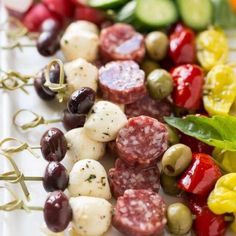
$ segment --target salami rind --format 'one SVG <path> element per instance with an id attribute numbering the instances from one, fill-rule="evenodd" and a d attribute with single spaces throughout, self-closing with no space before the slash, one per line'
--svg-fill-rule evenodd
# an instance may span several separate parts
<path id="1" fill-rule="evenodd" d="M 145 79 L 145 75 L 144 71 L 140 69 L 138 64 L 133 61 L 117 61 L 108 63 L 103 67 L 100 68 L 99 73 L 99 87 L 103 93 L 103 97 L 113 102 L 123 104 L 127 104 L 132 103 L 136 101 L 146 95 Z"/>
<path id="2" fill-rule="evenodd" d="M 170 102 L 169 102 L 166 100 L 162 100 L 158 101 L 151 98 L 151 97 L 147 95 L 133 103 L 125 105 L 125 114 L 126 114 L 128 118 L 130 118 L 143 115 L 148 116 L 149 116 L 158 120 L 159 121 L 164 122 L 164 116 L 170 116 L 172 109 Z"/>
<path id="3" fill-rule="evenodd" d="M 148 189 L 158 193 L 159 192 L 160 184 L 160 174 L 158 166 L 156 165 L 152 167 L 141 169 L 139 169 L 135 167 L 130 167 L 125 164 L 121 159 L 117 159 L 116 161 L 115 168 L 110 169 L 108 174 L 109 182 L 113 195 L 116 198 L 123 195 L 126 189 Z"/>
<path id="4" fill-rule="evenodd" d="M 157 120 L 153 118 L 146 116 L 140 116 L 129 119 L 127 124 L 120 130 L 117 136 L 116 142 L 118 154 L 120 158 L 124 160 L 129 166 L 133 166 L 138 165 L 144 167 L 149 166 L 160 160 L 161 156 L 168 146 L 168 132 L 166 126 Z"/>
<path id="5" fill-rule="evenodd" d="M 120 232 L 127 236 L 155 236 L 160 234 L 163 232 L 165 225 L 167 221 L 165 217 L 166 205 L 162 198 L 156 193 L 152 191 L 148 190 L 130 190 L 125 191 L 124 195 L 118 198 L 116 205 L 114 209 L 114 215 L 112 221 L 112 225 Z"/>
<path id="6" fill-rule="evenodd" d="M 113 25 L 109 27 L 104 28 L 101 32 L 100 37 L 100 53 L 103 59 L 107 61 L 124 60 L 132 60 L 140 62 L 143 58 L 145 54 L 145 46 L 144 39 L 143 35 L 135 31 L 133 27 L 129 25 L 125 24 L 118 23 Z"/>

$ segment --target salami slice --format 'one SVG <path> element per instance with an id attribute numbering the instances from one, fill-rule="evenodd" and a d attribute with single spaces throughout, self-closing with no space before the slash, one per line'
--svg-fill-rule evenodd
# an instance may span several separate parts
<path id="1" fill-rule="evenodd" d="M 139 169 L 135 167 L 130 167 L 125 164 L 121 159 L 117 159 L 116 161 L 115 168 L 110 169 L 108 174 L 109 178 L 110 187 L 111 187 L 113 194 L 113 196 L 117 198 L 117 197 L 122 196 L 127 189 L 149 189 L 153 191 L 158 193 L 159 192 L 160 184 L 160 174 L 159 169 L 157 165 L 152 167 L 141 169 Z"/>
<path id="2" fill-rule="evenodd" d="M 145 54 L 145 48 L 144 39 L 143 35 L 135 31 L 132 26 L 126 24 L 122 24 L 118 23 L 106 28 L 101 31 L 100 38 L 100 52 L 103 59 L 107 61 L 124 60 L 133 60 L 138 62 L 142 60 Z"/>
<path id="3" fill-rule="evenodd" d="M 146 95 L 146 96 L 140 99 L 133 103 L 125 105 L 125 114 L 126 114 L 128 118 L 144 115 L 149 116 L 158 120 L 162 122 L 164 122 L 164 116 L 170 116 L 172 109 L 170 102 L 169 102 L 166 100 L 162 100 L 158 101 L 151 98 L 150 96 Z"/>
<path id="4" fill-rule="evenodd" d="M 140 116 L 129 119 L 127 124 L 119 131 L 116 141 L 118 154 L 120 158 L 124 160 L 128 165 L 133 166 L 137 164 L 143 167 L 146 167 L 160 160 L 162 153 L 167 149 L 168 141 L 168 132 L 166 126 L 157 120 L 147 116 Z"/>
<path id="5" fill-rule="evenodd" d="M 119 61 L 113 62 L 108 63 L 103 67 L 100 68 L 99 73 L 99 86 L 103 94 L 103 97 L 107 99 L 116 103 L 127 104 L 135 102 L 146 94 L 145 79 L 145 75 L 144 71 L 140 69 L 138 64 L 133 61 Z"/>
<path id="6" fill-rule="evenodd" d="M 120 232 L 127 236 L 155 236 L 160 234 L 163 232 L 165 225 L 167 221 L 165 217 L 166 205 L 162 198 L 156 193 L 152 191 L 148 190 L 130 190 L 125 191 L 124 195 L 118 198 L 114 211 L 114 215 L 112 221 L 113 226 Z"/>

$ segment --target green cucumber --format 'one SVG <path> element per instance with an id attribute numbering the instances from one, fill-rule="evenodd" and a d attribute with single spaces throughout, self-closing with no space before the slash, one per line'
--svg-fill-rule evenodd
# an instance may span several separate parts
<path id="1" fill-rule="evenodd" d="M 121 22 L 128 23 L 132 23 L 135 18 L 136 1 L 134 0 L 129 2 L 120 9 L 116 16 L 116 21 Z"/>
<path id="2" fill-rule="evenodd" d="M 205 29 L 211 24 L 213 17 L 213 7 L 211 1 L 212 0 L 176 0 L 179 9 L 180 15 L 180 16 L 185 24 L 191 28 L 195 30 L 201 30 Z"/>
<path id="3" fill-rule="evenodd" d="M 129 0 L 89 0 L 88 2 L 89 6 L 96 8 L 103 9 L 111 9 L 119 7 L 125 4 Z"/>
<path id="4" fill-rule="evenodd" d="M 176 7 L 173 1 L 171 0 L 137 0 L 137 4 L 135 12 L 137 19 L 141 22 L 147 26 L 152 27 L 156 27 L 158 28 L 168 26 L 176 21 L 178 17 L 178 15 Z"/>

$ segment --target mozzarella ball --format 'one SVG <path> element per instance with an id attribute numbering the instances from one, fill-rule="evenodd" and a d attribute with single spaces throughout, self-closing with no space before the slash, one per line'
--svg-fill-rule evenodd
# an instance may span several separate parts
<path id="1" fill-rule="evenodd" d="M 85 131 L 84 128 L 78 128 L 68 131 L 65 135 L 65 137 L 69 146 L 69 148 L 66 154 L 69 158 L 69 159 L 73 161 L 77 161 L 83 159 L 92 159 L 97 160 L 102 157 L 105 153 L 105 144 L 91 139 L 87 136 Z"/>
<path id="2" fill-rule="evenodd" d="M 109 202 L 104 199 L 91 197 L 87 197 L 81 196 L 82 197 L 71 198 L 70 200 L 70 204 L 72 208 L 73 216 L 73 226 L 77 233 L 81 236 L 100 236 L 107 232 L 111 224 L 112 212 L 112 206 Z"/>
<path id="3" fill-rule="evenodd" d="M 99 44 L 99 36 L 98 36 L 96 28 L 90 24 L 87 23 L 87 24 L 75 22 L 70 25 L 65 32 L 62 37 L 60 43 L 62 52 L 66 60 L 69 61 L 74 60 L 78 58 L 83 58 L 87 60 L 88 61 L 92 62 L 96 60 L 98 54 Z M 87 28 L 87 30 L 84 29 Z"/>
<path id="4" fill-rule="evenodd" d="M 98 74 L 98 68 L 85 60 L 81 58 L 78 59 L 70 62 L 69 62 L 64 65 L 65 75 L 66 73 L 67 79 L 66 77 L 68 87 L 68 91 L 70 94 L 75 91 L 78 90 L 83 87 L 89 87 L 93 89 L 95 91 L 97 90 Z"/>
<path id="5" fill-rule="evenodd" d="M 91 110 L 91 111 L 86 122 L 85 123 L 84 128 L 86 131 L 86 133 L 91 139 L 102 142 L 108 142 L 116 139 L 117 134 L 120 129 L 127 123 L 127 119 L 126 116 L 119 106 L 118 106 L 113 103 L 106 101 L 100 101 L 96 103 L 95 103 Z"/>
<path id="6" fill-rule="evenodd" d="M 99 34 L 99 30 L 97 26 L 93 23 L 88 21 L 83 20 L 79 20 L 79 21 L 74 22 L 69 25 L 66 30 L 65 33 L 67 32 L 78 33 L 79 31 L 83 31 L 93 33 L 97 35 Z"/>
<path id="7" fill-rule="evenodd" d="M 103 166 L 97 161 L 89 159 L 85 159 L 77 162 L 76 162 L 71 171 L 69 175 L 69 185 L 68 189 L 70 194 L 70 196 L 74 197 L 79 196 L 90 196 L 102 198 L 106 199 L 110 199 L 111 197 L 111 193 L 108 181 L 107 174 Z"/>

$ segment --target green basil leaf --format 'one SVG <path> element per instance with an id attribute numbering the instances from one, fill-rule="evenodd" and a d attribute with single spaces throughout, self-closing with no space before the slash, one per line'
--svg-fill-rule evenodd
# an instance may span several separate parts
<path id="1" fill-rule="evenodd" d="M 169 117 L 165 117 L 166 123 L 176 128 L 182 132 L 212 146 L 214 146 L 226 150 L 232 151 L 236 151 L 236 117 L 230 116 L 221 116 L 219 115 L 211 117 L 189 115 L 185 118 Z"/>

